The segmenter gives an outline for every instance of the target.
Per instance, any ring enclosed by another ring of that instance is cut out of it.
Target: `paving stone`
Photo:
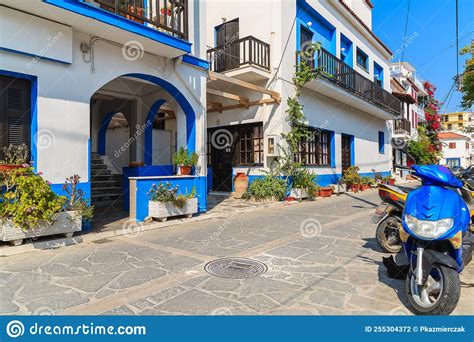
[[[309,298],[311,302],[320,306],[324,306],[342,309],[344,307],[345,295],[341,293],[320,290],[316,290],[311,294]]]
[[[26,306],[30,313],[35,313],[35,311],[39,310],[44,312],[48,311],[57,315],[61,313],[61,310],[79,305],[88,302],[88,296],[79,293],[75,291],[67,291],[69,292],[57,293],[53,294],[55,295],[37,297],[26,304]]]
[[[110,285],[111,288],[116,289],[124,289],[132,287],[163,276],[167,273],[162,270],[150,267],[144,267],[142,268],[138,268],[127,272],[121,275],[115,282]]]
[[[295,247],[287,246],[283,246],[271,250],[266,253],[270,254],[283,257],[298,258],[304,255],[309,253],[308,249],[299,248]]]

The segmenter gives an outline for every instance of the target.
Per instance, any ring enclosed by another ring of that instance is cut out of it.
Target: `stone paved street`
[[[0,308],[2,314],[136,314],[140,315],[211,314],[245,315],[262,314],[280,315],[285,314],[327,315],[332,314],[409,314],[404,293],[404,281],[388,279],[381,263],[383,255],[377,248],[374,236],[375,227],[371,220],[375,205],[379,203],[377,192],[373,190],[358,194],[351,194],[288,206],[283,204],[240,214],[227,213],[211,220],[190,223],[51,250],[31,252],[1,259],[0,288],[1,297]],[[243,280],[221,279],[208,274],[203,270],[206,263],[217,258],[232,256],[252,258],[267,264],[269,270],[260,277]],[[462,295],[455,314],[474,314],[474,265],[470,264],[462,275]]]

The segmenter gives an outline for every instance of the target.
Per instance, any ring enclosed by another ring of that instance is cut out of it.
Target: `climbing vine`
[[[321,72],[319,68],[314,67],[307,61],[313,61],[314,53],[321,48],[321,43],[312,43],[308,48],[303,51],[298,52],[300,61],[297,64],[295,73],[293,77],[293,82],[295,86],[295,95],[287,100],[288,109],[286,111],[287,116],[286,119],[289,125],[290,129],[288,133],[283,133],[282,137],[286,142],[288,146],[288,151],[283,151],[283,156],[281,166],[281,171],[288,176],[291,176],[302,166],[301,163],[295,162],[295,156],[298,152],[299,147],[301,142],[311,138],[311,133],[304,112],[304,107],[299,100],[303,87],[309,82],[318,77]]]

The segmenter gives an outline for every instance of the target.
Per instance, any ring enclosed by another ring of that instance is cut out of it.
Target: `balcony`
[[[402,118],[403,119],[398,119],[394,121],[394,133],[397,134],[406,134],[411,135],[411,123],[408,119]]]
[[[352,68],[330,53],[322,47],[317,53],[317,58],[311,62],[313,67],[320,67],[322,72],[322,77],[327,80],[363,99],[392,114],[400,115],[402,109],[400,100],[377,84],[371,81],[357,72]]]
[[[270,45],[252,36],[248,36],[234,41],[230,41],[225,44],[218,46],[207,51],[207,59],[210,64],[210,70],[216,72],[225,73],[235,77],[250,81],[268,78],[270,71]]]
[[[133,21],[166,33],[178,38],[187,40],[188,34],[188,9],[187,0],[130,0],[94,0],[89,2],[102,9],[116,14]]]

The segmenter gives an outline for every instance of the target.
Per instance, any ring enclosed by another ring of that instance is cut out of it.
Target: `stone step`
[[[107,169],[107,165],[103,164],[91,164],[91,170],[96,170]]]
[[[111,175],[111,171],[107,169],[91,169],[91,174],[92,176],[99,175]]]
[[[91,197],[92,202],[94,203],[96,199],[100,200],[104,199],[105,200],[112,200],[117,199],[122,197],[122,193],[112,193],[110,194],[100,194],[94,195],[94,193]]]
[[[92,189],[104,187],[112,187],[121,188],[122,186],[120,181],[114,180],[104,180],[106,181],[95,182],[91,182],[91,187]]]
[[[93,183],[97,182],[110,181],[116,181],[114,175],[92,175],[91,178],[91,182]]]
[[[105,194],[122,193],[122,189],[119,187],[111,187],[109,188],[92,188],[91,190],[92,196],[97,195]]]

